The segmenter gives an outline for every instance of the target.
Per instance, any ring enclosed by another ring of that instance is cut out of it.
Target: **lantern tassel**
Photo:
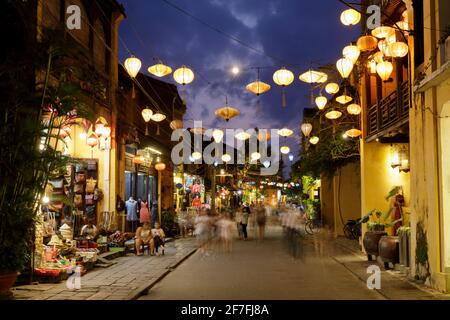
[[[146,128],[145,135],[148,136],[149,136],[148,124],[147,123]]]
[[[160,135],[160,127],[158,123],[157,127],[157,131],[156,135]]]
[[[287,103],[286,102],[286,96],[285,91],[283,86],[282,89],[282,98],[281,96],[282,100],[282,107],[286,107]]]
[[[135,89],[134,82],[132,85],[132,99],[135,99],[136,98]]]
[[[187,103],[187,91],[183,86],[182,95],[182,101],[185,106]]]

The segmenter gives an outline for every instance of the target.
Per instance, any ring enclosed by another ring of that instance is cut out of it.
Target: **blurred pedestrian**
[[[258,238],[259,240],[263,240],[264,239],[264,235],[266,222],[266,211],[264,207],[262,202],[260,202],[257,207],[256,210],[256,219],[258,231]]]
[[[233,222],[222,215],[216,222],[218,239],[222,243],[223,249],[226,252],[231,252],[232,246],[232,230]]]
[[[243,233],[242,232],[242,226],[241,224],[243,216],[243,209],[241,205],[239,208],[237,208],[235,216],[235,221],[238,233],[238,237],[241,238]]]
[[[246,241],[248,239],[247,228],[249,220],[249,216],[251,212],[250,208],[248,205],[244,205],[242,217],[241,224],[243,236],[244,241]]]

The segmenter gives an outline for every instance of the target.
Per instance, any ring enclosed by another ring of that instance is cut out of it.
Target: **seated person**
[[[158,250],[160,246],[162,250],[162,255],[164,255],[164,248],[165,234],[159,223],[160,222],[155,222],[155,227],[151,230],[152,234],[153,240],[151,244],[151,250],[154,255],[155,249],[158,254]]]
[[[151,246],[150,247],[151,252],[153,252],[152,248],[153,248],[152,230],[150,228],[150,223],[146,221],[143,225],[136,230],[136,241],[135,239],[136,253],[139,257],[140,256],[142,255],[141,248],[142,244]]]
[[[80,234],[83,237],[89,240],[96,240],[98,233],[98,231],[96,227],[92,222],[93,221],[88,221],[82,228]]]

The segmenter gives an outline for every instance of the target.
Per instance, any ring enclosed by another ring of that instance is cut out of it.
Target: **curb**
[[[149,290],[166,277],[171,271],[177,267],[195,253],[198,249],[199,248],[195,248],[192,250],[183,257],[177,261],[172,265],[168,266],[166,271],[165,271],[153,281],[135,290],[134,293],[130,294],[125,300],[136,300],[143,295],[147,294]]]

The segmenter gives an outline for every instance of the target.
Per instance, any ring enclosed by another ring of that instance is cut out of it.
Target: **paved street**
[[[222,253],[217,250],[210,250],[208,255],[197,252],[150,290],[148,295],[141,297],[142,300],[165,299],[265,299],[367,299],[422,299],[445,298],[444,296],[425,292],[389,272],[382,271],[382,290],[369,290],[366,285],[366,269],[368,264],[363,255],[351,252],[330,239],[320,236],[306,240],[303,259],[294,259],[288,254],[283,242],[280,228],[272,227],[267,238],[262,242],[252,239],[248,241],[235,241],[232,253]]]

